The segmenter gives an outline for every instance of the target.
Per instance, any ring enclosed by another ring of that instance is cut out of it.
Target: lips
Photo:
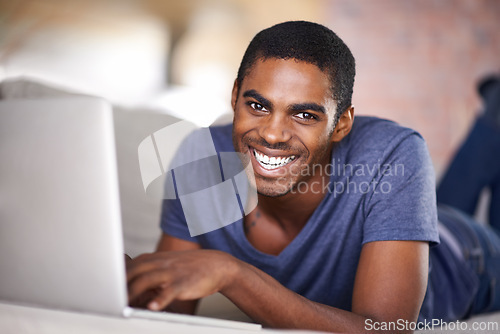
[[[284,156],[269,156],[253,148],[253,153],[256,160],[261,167],[267,170],[271,170],[279,168],[285,166],[290,163],[296,159],[296,155]]]

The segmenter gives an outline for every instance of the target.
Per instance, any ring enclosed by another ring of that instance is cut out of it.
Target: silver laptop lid
[[[109,105],[102,100],[89,98],[70,98],[53,100],[15,100],[0,102],[0,299],[17,303],[99,313],[120,315],[127,303],[124,263],[112,111]]]

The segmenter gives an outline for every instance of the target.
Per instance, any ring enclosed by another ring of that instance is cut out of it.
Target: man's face
[[[233,89],[232,103],[234,111],[233,142],[236,151],[241,153],[252,162],[258,193],[268,196],[279,196],[287,194],[300,183],[306,182],[310,183],[318,178],[317,166],[324,166],[330,162],[333,141],[332,137],[336,104],[332,97],[329,78],[317,66],[292,59],[288,60],[270,58],[263,61],[257,61],[243,80],[240,86]]]

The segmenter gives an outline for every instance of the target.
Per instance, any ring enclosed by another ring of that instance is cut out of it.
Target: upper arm
[[[201,247],[197,242],[188,241],[168,235],[168,234],[163,233],[157,245],[156,251],[177,251],[192,250],[201,249]]]
[[[355,280],[352,303],[352,311],[375,321],[396,321],[400,319],[411,321],[416,321],[425,295],[427,285],[429,256],[429,246],[427,242],[417,241],[377,241],[364,244],[361,253]]]

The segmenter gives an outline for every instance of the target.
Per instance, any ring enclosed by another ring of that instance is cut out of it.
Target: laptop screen
[[[100,99],[86,98],[69,98],[49,100],[13,100],[0,102],[0,269],[0,299],[16,303],[90,312],[120,315],[127,303],[120,210],[112,111],[110,106]]]

